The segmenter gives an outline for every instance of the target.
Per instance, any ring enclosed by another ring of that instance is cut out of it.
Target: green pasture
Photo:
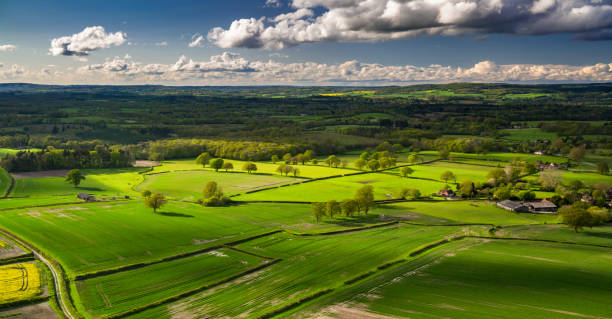
[[[612,175],[602,175],[597,173],[587,172],[582,172],[568,171],[562,170],[561,173],[563,183],[566,184],[574,180],[579,180],[586,184],[592,184],[596,183],[603,182],[610,184],[612,184]],[[539,174],[526,177],[524,179],[531,180],[537,180]]]
[[[477,244],[445,254],[427,264],[420,263],[418,268],[410,263],[399,266],[396,270],[356,287],[340,296],[327,298],[308,310],[319,309],[317,313],[305,312],[311,317],[334,317],[337,312],[333,305],[370,318],[404,317],[417,318],[608,318],[612,310],[609,300],[612,283],[610,249],[580,246],[528,242],[484,241]]]
[[[316,229],[309,205],[256,204],[216,208],[205,208],[195,204],[179,202],[171,202],[155,214],[140,201],[129,201],[113,203],[99,203],[5,211],[0,214],[0,225],[48,253],[59,261],[70,275],[80,274],[127,264],[160,259],[169,256],[213,246],[273,230],[292,224],[306,224]]]
[[[544,140],[553,140],[558,137],[557,133],[551,132],[545,132],[538,128],[527,128],[523,129],[511,129],[501,130],[502,134],[503,133],[508,135],[503,138],[512,141],[517,141],[521,142],[525,141]]]
[[[0,210],[15,209],[25,207],[33,207],[45,205],[61,204],[81,202],[77,199],[76,194],[73,195],[66,195],[58,196],[50,195],[31,197],[9,197],[4,199],[0,199]]]
[[[130,188],[136,185],[142,180],[142,176],[137,173],[143,169],[131,168],[123,169],[93,169],[81,170],[86,177],[77,188],[66,182],[64,177],[40,177],[16,179],[14,188],[10,197],[61,196],[75,195],[75,200],[78,193],[87,193],[102,196],[116,196],[133,195],[136,193]]]
[[[565,225],[514,225],[516,226],[505,227],[496,231],[494,236],[501,237],[540,239],[567,242],[600,245],[608,246],[612,247],[612,225],[607,225],[589,228],[585,228],[577,233]]]
[[[497,207],[494,202],[482,201],[415,201],[411,202],[404,202],[391,205],[394,208],[386,214],[404,218],[409,221],[433,224],[458,223],[479,223],[501,225],[534,224],[545,223],[553,223],[557,221],[557,215],[541,215],[526,213],[515,213]],[[432,218],[438,219],[437,222],[432,222]],[[427,219],[421,220],[422,216],[427,216]]]
[[[36,148],[18,149],[4,148],[0,148],[0,158],[2,158],[7,155],[10,154],[14,154],[23,151],[32,151],[32,152],[36,151],[40,151],[41,150]]]
[[[443,187],[444,183],[440,182],[408,178],[403,178],[393,174],[375,173],[369,173],[369,174],[355,175],[316,181],[283,187],[237,196],[233,199],[248,201],[269,201],[273,200],[286,201],[316,201],[341,200],[353,197],[356,190],[366,185],[370,185],[374,187],[374,196],[376,200],[380,200],[397,198],[397,194],[401,188],[415,188],[420,190],[423,195],[435,193]]]
[[[345,281],[372,270],[385,263],[407,256],[410,251],[420,246],[454,234],[463,234],[464,230],[459,227],[420,227],[404,225],[336,235],[326,236],[298,237],[285,233],[276,234],[240,244],[238,248],[264,255],[284,259],[264,271],[242,278],[232,285],[220,290],[213,289],[168,305],[157,307],[134,316],[134,318],[161,318],[178,317],[182,315],[194,317],[200,316],[242,318],[254,318],[320,290],[342,286]]]
[[[460,153],[452,152],[451,155],[456,162],[462,162],[465,160],[475,160],[484,161],[494,165],[498,162],[504,162],[500,164],[512,162],[516,157],[522,161],[525,161],[535,163],[536,161],[560,163],[566,163],[568,158],[548,155],[540,155],[520,153],[492,153],[482,154]],[[431,155],[436,155],[439,153],[435,151],[423,151],[418,154]]]
[[[311,178],[318,178],[330,176],[346,174],[355,172],[354,170],[335,168],[322,165],[290,165],[299,169],[300,173],[296,177]],[[161,166],[155,167],[153,170],[154,173],[175,171],[192,170],[204,170],[215,171],[207,165],[204,169],[201,165],[195,164],[195,160],[175,160],[173,161],[164,161]],[[279,162],[275,163],[269,162],[254,162],[258,168],[256,172],[258,174],[267,174],[279,176],[281,175],[276,172],[277,167],[284,162]],[[234,167],[233,171],[243,172],[242,167],[246,161],[230,160],[224,159],[224,162],[228,162],[232,163]],[[289,177],[293,177],[293,174],[289,174]]]
[[[276,175],[252,174],[237,172],[217,172],[209,170],[198,170],[196,171],[177,171],[160,174],[146,175],[143,183],[139,184],[135,189],[139,191],[148,190],[155,193],[160,193],[174,197],[193,201],[202,198],[202,190],[208,181],[216,181],[226,194],[238,193],[259,188],[277,186],[298,181],[297,179]]]
[[[414,177],[432,179],[440,181],[440,176],[442,172],[449,171],[453,172],[456,178],[456,182],[460,182],[465,179],[471,180],[474,182],[486,182],[488,172],[495,168],[492,167],[442,161],[432,163],[423,165],[414,165],[409,167],[415,171],[408,177]],[[400,168],[388,171],[400,175]],[[453,180],[448,182],[454,182]]]
[[[250,255],[223,248],[192,257],[156,264],[143,268],[121,272],[101,277],[76,281],[76,289],[83,305],[82,310],[93,317],[118,313],[139,307],[210,284],[259,265],[264,259]]]

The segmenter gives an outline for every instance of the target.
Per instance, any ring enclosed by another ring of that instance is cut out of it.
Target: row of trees
[[[327,202],[316,202],[312,203],[312,209],[315,219],[319,222],[323,217],[328,216],[332,218],[336,215],[342,214],[348,217],[356,214],[360,214],[363,212],[366,216],[370,209],[374,204],[374,188],[370,185],[366,185],[357,190],[353,198],[344,200],[339,202],[335,200],[331,200]]]
[[[612,217],[607,209],[595,206],[591,206],[589,203],[578,201],[570,205],[565,205],[559,209],[559,214],[562,220],[562,222],[570,227],[576,232],[584,227],[591,227],[601,225],[606,223],[612,219]]]
[[[13,154],[9,154],[0,160],[0,166],[11,172],[37,171],[44,170],[86,168],[113,168],[130,167],[133,161],[133,157],[131,153],[122,149],[121,150],[113,149],[102,145],[98,145],[95,150],[90,151],[86,150],[57,150],[52,148],[48,148],[41,151],[24,151]]]

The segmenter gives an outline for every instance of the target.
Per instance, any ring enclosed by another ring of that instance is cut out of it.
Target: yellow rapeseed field
[[[40,294],[41,290],[41,278],[38,266],[34,263],[22,263],[18,264],[15,264],[0,266],[0,294],[0,304],[13,301],[26,300]]]

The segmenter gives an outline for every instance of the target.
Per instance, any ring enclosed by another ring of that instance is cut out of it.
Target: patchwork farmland
[[[10,174],[0,170],[0,182],[7,196],[0,200],[0,282],[0,315],[13,313],[36,314],[43,318],[218,318],[376,318],[485,317],[502,309],[509,314],[494,317],[572,318],[577,317],[607,318],[612,311],[608,302],[612,260],[612,234],[609,226],[595,226],[576,233],[564,225],[557,214],[515,213],[496,207],[495,202],[480,196],[451,200],[438,196],[438,191],[468,179],[481,184],[490,178],[489,172],[514,160],[511,155],[469,156],[459,154],[451,160],[443,160],[424,152],[417,163],[407,161],[405,152],[395,166],[373,170],[334,167],[325,163],[295,164],[300,174],[277,172],[278,163],[254,162],[258,170],[250,173],[241,169],[247,162],[233,160],[231,172],[196,163],[192,160],[163,161],[154,167],[82,170],[86,178],[77,188],[65,181],[64,172],[40,172],[36,174]],[[345,214],[343,210],[320,218],[313,213],[314,202],[343,201],[366,186],[372,186],[373,203],[367,213]],[[203,186],[212,180],[229,198],[229,204],[213,207],[201,201]],[[561,176],[564,184],[580,178],[586,185],[610,181],[607,177],[590,172],[568,171]],[[167,203],[154,212],[146,206],[148,192],[165,196]],[[518,177],[533,191],[541,193],[538,172]],[[403,198],[402,188],[420,189],[419,198]],[[76,197],[78,193],[88,193],[97,200],[85,203]],[[446,171],[454,172],[451,181],[440,174]],[[348,155],[354,162],[360,157]]]

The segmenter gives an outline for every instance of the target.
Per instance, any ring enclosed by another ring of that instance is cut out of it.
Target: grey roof
[[[510,200],[505,200],[498,203],[498,205],[499,205],[513,209],[515,209],[519,207],[525,206],[524,203]]]
[[[84,193],[80,193],[76,196],[80,199],[86,199],[93,198],[93,196],[89,194]]]
[[[531,206],[534,208],[557,208],[557,207],[554,203],[547,201],[539,201],[537,202],[530,202],[527,204]]]

